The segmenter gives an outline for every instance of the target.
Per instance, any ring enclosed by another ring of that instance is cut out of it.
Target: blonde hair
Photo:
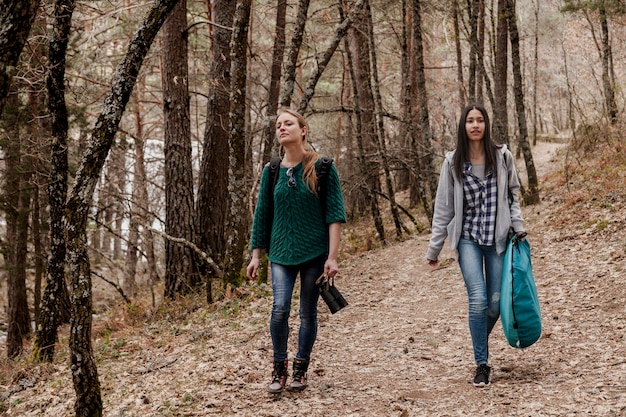
[[[305,152],[302,163],[303,165],[305,182],[307,186],[312,193],[317,194],[317,176],[315,168],[315,165],[320,155],[313,149],[311,147],[308,141],[309,130],[308,125],[304,117],[299,113],[289,108],[283,108],[279,110],[277,117],[284,113],[288,113],[296,118],[301,129],[302,128],[306,128],[306,134],[303,135],[303,140],[305,148]],[[281,154],[285,153],[281,144]]]

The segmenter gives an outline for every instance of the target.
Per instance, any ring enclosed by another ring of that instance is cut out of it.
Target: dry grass
[[[626,218],[622,149],[597,145],[597,159],[566,157],[566,153],[553,147],[537,150],[541,170],[542,204],[523,208],[533,252],[533,264],[542,307],[543,337],[534,347],[520,351],[509,347],[500,333],[493,334],[490,349],[495,374],[492,388],[477,391],[469,383],[473,369],[466,315],[466,296],[456,263],[432,271],[423,260],[429,235],[417,235],[381,248],[372,234],[369,219],[346,228],[342,245],[342,271],[337,284],[351,305],[332,317],[320,304],[320,326],[310,373],[311,386],[301,394],[267,395],[265,389],[272,359],[268,325],[271,297],[268,285],[247,285],[208,307],[200,294],[161,304],[155,309],[144,299],[130,306],[118,304],[95,318],[93,336],[106,416],[266,416],[289,415],[326,416],[469,416],[477,410],[493,416],[568,416],[587,415],[617,417],[626,414],[626,361],[623,334],[626,323],[626,291],[622,278],[626,270],[626,240],[621,232]],[[55,363],[33,366],[25,362],[0,360],[2,392],[0,412],[12,416],[72,416],[73,392],[67,361],[67,329],[63,328]],[[294,310],[289,350],[294,353],[298,319]],[[387,231],[393,231],[393,224],[387,219]],[[442,259],[454,255],[443,252]]]

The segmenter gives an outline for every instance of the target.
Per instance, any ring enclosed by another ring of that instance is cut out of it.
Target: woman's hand
[[[338,264],[336,260],[337,259],[328,258],[325,263],[324,268],[324,275],[329,276],[327,277],[331,278],[337,275],[339,270],[338,268]]]
[[[433,267],[436,267],[439,263],[439,261],[437,260],[433,260],[429,259],[427,260],[429,265]]]
[[[246,270],[248,279],[252,280],[256,280],[258,271],[260,264],[260,257],[261,253],[260,249],[253,249],[253,251],[252,258]]]

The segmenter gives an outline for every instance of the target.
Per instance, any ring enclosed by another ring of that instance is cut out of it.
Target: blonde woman
[[[335,167],[331,166],[327,187],[326,207],[322,208],[317,193],[317,183],[316,166],[320,160],[319,155],[308,144],[309,131],[305,119],[295,111],[283,108],[276,121],[276,136],[284,152],[274,188],[273,202],[269,202],[270,194],[269,165],[263,171],[260,184],[258,202],[255,210],[251,241],[252,258],[247,268],[248,279],[256,279],[262,250],[268,250],[272,279],[273,301],[270,323],[274,365],[271,382],[268,387],[268,392],[278,394],[285,388],[299,392],[307,387],[307,372],[313,347],[317,334],[317,308],[319,293],[315,280],[323,274],[333,277],[339,272],[337,260],[341,228],[341,223],[345,223],[345,209],[338,174]],[[293,291],[298,273],[300,277],[300,327],[298,335],[298,349],[293,362],[293,380],[286,386],[288,375],[288,357],[287,346],[289,330],[289,318]]]

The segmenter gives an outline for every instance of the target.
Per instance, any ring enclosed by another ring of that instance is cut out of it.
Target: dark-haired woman
[[[431,236],[426,257],[430,266],[436,266],[444,241],[448,238],[451,249],[456,250],[459,264],[464,279],[468,297],[468,318],[476,368],[473,384],[478,387],[489,386],[491,381],[491,370],[488,360],[488,338],[500,315],[499,303],[504,254],[510,229],[522,237],[525,233],[517,192],[520,186],[512,154],[505,145],[496,145],[491,139],[488,113],[481,104],[471,104],[464,109],[459,121],[456,149],[446,154],[442,167],[436,196]]]

